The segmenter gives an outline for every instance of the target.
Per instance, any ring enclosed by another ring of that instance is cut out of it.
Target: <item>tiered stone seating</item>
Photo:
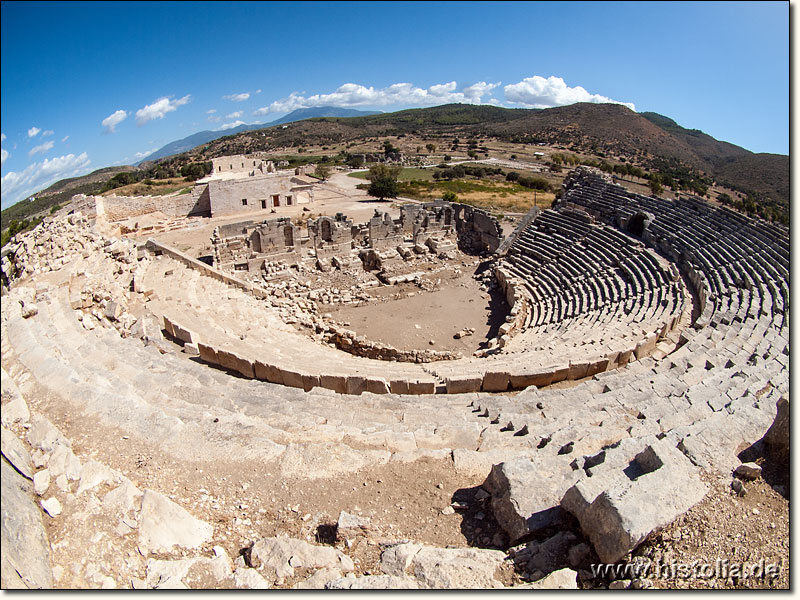
[[[626,461],[659,439],[699,466],[728,475],[738,463],[737,453],[763,436],[775,416],[777,399],[789,392],[789,322],[788,247],[786,231],[724,210],[632,196],[591,173],[580,173],[569,180],[564,201],[580,205],[605,221],[603,226],[548,213],[529,235],[522,234],[501,268],[518,268],[530,289],[530,316],[524,329],[495,354],[422,366],[379,363],[363,372],[387,382],[407,368],[464,393],[415,395],[364,392],[359,395],[336,393],[321,386],[287,386],[236,375],[180,352],[178,344],[144,344],[137,337],[122,337],[107,318],[96,320],[93,330],[83,325],[70,288],[71,274],[104,273],[113,289],[118,265],[101,251],[65,257],[61,267],[14,282],[0,309],[0,344],[4,370],[35,399],[38,411],[66,412],[71,420],[103,423],[184,460],[186,448],[204,448],[196,463],[235,456],[260,468],[271,462],[281,474],[326,477],[392,461],[451,457],[459,473],[485,477],[497,463],[529,458],[535,466],[534,492],[541,512],[554,510],[578,477],[623,455]],[[225,283],[167,256],[139,260],[129,306],[146,305],[145,314],[165,315],[217,345],[255,362],[265,355],[310,369],[361,368],[361,361],[306,339],[281,322],[264,302],[236,285]],[[682,265],[704,305],[693,327],[680,328],[680,341],[661,354],[650,352],[659,335],[642,324],[687,322],[691,306],[672,267],[612,227],[643,211],[654,216],[642,239]],[[39,314],[21,305],[35,296]],[[550,386],[566,379],[580,380],[570,387]],[[490,393],[528,387],[515,395]],[[491,499],[494,508],[503,500],[499,494]],[[527,251],[535,241],[539,256]]]

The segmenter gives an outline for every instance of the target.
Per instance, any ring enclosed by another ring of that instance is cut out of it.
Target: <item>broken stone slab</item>
[[[572,569],[566,568],[551,572],[551,573],[545,577],[537,581],[517,586],[513,586],[513,589],[538,589],[542,590],[561,589],[570,589],[568,590],[578,589],[577,581],[578,573]]]
[[[513,550],[513,559],[518,568],[522,568],[529,576],[537,572],[544,575],[554,572],[568,563],[568,556],[570,549],[576,545],[577,539],[575,535],[568,531],[560,531],[546,540],[529,542],[521,548]]]
[[[340,590],[373,590],[396,589],[419,589],[419,585],[414,578],[407,576],[379,575],[370,575],[356,578],[348,577],[341,577],[330,581],[324,585],[325,589]]]
[[[255,569],[246,567],[237,567],[233,574],[234,580],[234,584],[237,589],[268,589],[271,587],[268,581],[258,573]]]
[[[107,466],[95,460],[91,459],[81,468],[80,481],[76,494],[79,495],[100,485],[105,484],[112,484],[120,481],[120,477]]]
[[[367,535],[372,532],[373,528],[369,518],[351,514],[345,511],[341,511],[337,523],[337,540],[343,540],[359,536]]]
[[[305,568],[314,569],[331,568],[346,572],[353,571],[355,567],[351,559],[340,551],[328,546],[316,546],[301,540],[289,538],[264,538],[253,543],[247,554],[248,565],[257,569],[268,580],[277,581],[293,576],[295,568]]]
[[[102,506],[107,509],[116,511],[123,516],[128,513],[138,511],[140,507],[139,502],[144,494],[128,479],[122,476],[122,483],[103,497]]]
[[[211,588],[215,589],[235,587],[232,569],[232,562],[222,546],[214,546],[214,557],[199,557],[174,560],[164,560],[148,559],[146,566],[146,585],[152,589],[184,589]]]
[[[57,445],[64,445],[69,447],[70,443],[50,421],[39,415],[35,415],[31,420],[31,428],[29,429],[26,437],[28,442],[33,448],[37,448],[47,453],[53,452]]]
[[[82,467],[79,459],[75,456],[70,447],[60,443],[55,446],[48,461],[47,466],[51,473],[52,478],[63,474],[70,480],[76,481],[80,479]]]
[[[386,574],[401,577],[408,575],[415,577],[421,588],[438,589],[448,589],[499,588],[504,586],[495,578],[496,571],[505,558],[505,553],[495,550],[468,548],[438,548],[409,543],[389,547],[381,556],[381,567]]]
[[[342,574],[339,569],[329,568],[325,568],[316,571],[312,576],[307,579],[292,586],[292,589],[325,589],[329,582],[339,579],[344,579],[351,580],[351,578],[342,578]]]
[[[0,419],[3,427],[8,427],[13,424],[18,422],[25,423],[29,421],[30,417],[30,413],[27,404],[17,386],[8,374],[0,367],[0,395],[3,401]]]
[[[0,586],[4,589],[49,589],[53,587],[53,576],[50,561],[50,546],[42,521],[41,511],[29,494],[30,484],[5,461],[0,461],[0,495],[2,499],[0,506],[0,520],[2,524],[0,538]]]
[[[51,497],[45,500],[40,500],[40,504],[45,512],[50,516],[55,517],[62,513],[62,508],[61,504],[58,499],[54,497]]]
[[[622,473],[602,471],[594,475],[590,484],[586,484],[587,476],[566,491],[561,505],[577,518],[583,532],[591,541],[601,561],[607,563],[616,563],[645,540],[649,535],[670,523],[705,497],[707,486],[699,477],[699,469],[665,438],[650,444],[632,460]]]
[[[41,496],[45,494],[49,488],[51,479],[49,469],[44,469],[38,472],[33,475],[34,492],[39,496]]]
[[[560,503],[564,493],[579,479],[579,474],[571,468],[565,458],[536,454],[529,457],[518,457],[493,466],[483,486],[492,494],[491,506],[496,520],[509,536],[512,544],[530,533],[562,523],[564,516]]]
[[[4,427],[3,426],[0,435],[0,452],[16,470],[28,479],[33,479],[34,475],[34,470],[32,460],[30,454],[24,444],[15,434]]]
[[[748,463],[744,463],[740,465],[735,469],[734,474],[735,476],[745,480],[757,480],[761,475],[762,470],[761,466],[752,462]]]
[[[191,549],[198,548],[210,540],[213,533],[213,527],[209,524],[194,517],[181,507],[160,493],[148,489],[143,492],[139,526],[139,548],[145,554],[149,552],[168,552],[175,546]]]

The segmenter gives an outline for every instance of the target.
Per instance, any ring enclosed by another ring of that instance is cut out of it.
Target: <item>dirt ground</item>
[[[430,350],[459,352],[468,357],[496,334],[508,311],[508,305],[501,293],[482,291],[479,282],[472,277],[476,269],[472,268],[455,277],[448,272],[435,274],[432,279],[440,281],[437,291],[423,292],[413,284],[400,284],[395,286],[378,288],[370,292],[378,297],[376,302],[370,302],[361,306],[321,307],[322,312],[329,312],[335,320],[351,324],[347,327],[374,342],[386,343],[401,350]],[[456,340],[453,335],[466,328],[475,328],[475,333]]]

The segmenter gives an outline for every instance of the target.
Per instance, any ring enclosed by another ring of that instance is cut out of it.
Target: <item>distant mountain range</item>
[[[509,109],[495,106],[455,104],[387,113],[361,111],[331,107],[297,110],[270,123],[249,125],[223,131],[204,131],[167,145],[150,155],[136,167],[102,169],[87,176],[60,181],[37,195],[36,203],[19,203],[2,211],[2,223],[44,213],[53,205],[65,203],[75,193],[97,194],[105,181],[118,171],[147,169],[164,157],[182,154],[173,168],[222,156],[305,146],[322,146],[370,140],[377,145],[382,138],[390,137],[397,142],[407,136],[437,141],[440,148],[445,149],[456,139],[493,139],[514,144],[540,144],[610,160],[627,162],[658,172],[685,172],[687,168],[730,189],[752,196],[757,205],[776,209],[789,218],[789,155],[754,153],[733,144],[717,140],[700,130],[683,128],[670,118],[651,112],[636,113],[623,105],[580,103],[573,105],[544,109]],[[293,122],[290,128],[274,126]]]
[[[223,137],[237,134],[241,132],[257,130],[277,125],[284,124],[311,118],[330,117],[355,117],[382,114],[378,111],[363,111],[352,109],[327,106],[322,107],[298,109],[273,121],[265,123],[244,124],[234,128],[213,131],[209,130],[198,132],[180,140],[170,142],[161,148],[146,156],[135,165],[138,166],[145,162],[152,161],[165,157],[181,153]]]

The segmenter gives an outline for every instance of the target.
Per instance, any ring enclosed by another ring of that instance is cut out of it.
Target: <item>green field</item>
[[[397,180],[401,182],[418,181],[432,181],[435,169],[417,168],[403,168]],[[366,180],[369,171],[365,170],[348,174],[348,176],[364,180]]]

